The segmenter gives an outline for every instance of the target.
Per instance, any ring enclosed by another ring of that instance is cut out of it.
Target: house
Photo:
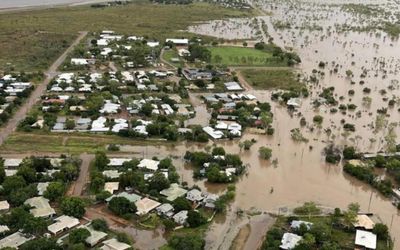
[[[224,134],[222,131],[216,130],[213,128],[209,126],[205,127],[203,129],[204,133],[205,132],[211,137],[214,139],[219,139],[223,138]]]
[[[159,161],[157,161],[149,159],[142,159],[138,165],[138,168],[143,168],[153,171],[157,171],[158,169]]]
[[[362,247],[365,249],[376,249],[377,241],[377,235],[374,234],[370,232],[361,230],[356,230],[355,246]]]
[[[30,209],[30,213],[35,217],[49,218],[56,214],[54,209],[50,206],[49,201],[48,199],[41,197],[34,197],[29,199],[24,202],[25,205],[29,205],[34,208]]]
[[[5,201],[0,201],[0,212],[5,212],[9,210],[10,206],[7,200],[3,200]]]
[[[172,205],[168,203],[165,203],[161,205],[156,208],[157,214],[161,216],[161,215],[165,216],[169,218],[173,216],[174,214],[174,209]]]
[[[183,210],[179,212],[173,216],[173,220],[178,224],[183,225],[186,223],[188,216],[188,212],[187,210]]]
[[[89,63],[87,59],[81,58],[72,58],[71,60],[71,64],[76,65],[88,65]]]
[[[148,43],[147,41],[147,46],[151,47],[152,48],[157,47],[161,44],[159,42],[155,41],[149,41]]]
[[[181,48],[183,49],[178,49],[178,55],[182,57],[186,57],[191,55],[189,54],[191,54],[189,50],[185,49]]]
[[[0,225],[0,234],[7,232],[10,230],[8,226],[6,225]]]
[[[187,192],[187,190],[179,186],[180,185],[176,183],[172,183],[169,188],[165,189],[161,191],[160,192],[161,195],[166,196],[168,201],[174,201],[176,198],[184,196]]]
[[[106,182],[104,186],[104,190],[110,192],[108,193],[114,194],[115,191],[118,191],[119,187],[119,182]]]
[[[111,179],[115,179],[119,178],[122,173],[117,170],[106,170],[102,172],[103,176],[104,176]]]
[[[16,174],[17,172],[17,170],[15,169],[5,169],[6,178],[7,177],[12,176]]]
[[[107,237],[107,233],[105,233],[101,231],[94,230],[92,227],[88,226],[82,226],[79,228],[83,228],[86,229],[90,232],[90,236],[86,238],[85,242],[91,247],[93,247],[103,240]]]
[[[280,248],[285,250],[289,250],[295,248],[297,244],[301,241],[303,237],[292,233],[285,233],[282,238]]]
[[[211,80],[213,77],[213,75],[211,71],[202,70],[198,69],[183,69],[182,73],[187,79],[191,81],[194,80],[201,80],[199,79],[206,80]]]
[[[132,193],[130,194],[126,192],[121,192],[121,193],[113,195],[105,200],[107,201],[105,202],[108,202],[115,197],[122,197],[126,198],[126,199],[130,201],[128,202],[134,203],[140,200],[142,197],[136,194]]]
[[[357,215],[356,220],[357,221],[353,224],[355,228],[368,230],[372,230],[374,228],[375,224],[371,219],[369,216],[365,215]]]
[[[99,249],[104,250],[125,250],[131,248],[131,246],[125,243],[121,242],[120,242],[114,238],[103,242],[104,245]]]
[[[52,233],[54,235],[56,235],[60,233],[65,231],[70,230],[76,226],[80,224],[79,220],[76,218],[70,216],[64,215],[63,215],[53,220],[56,222],[48,226],[48,231]]]
[[[23,234],[19,232],[14,233],[0,240],[0,249],[7,248],[7,247],[12,248],[18,249],[18,247],[22,245],[26,242],[34,238],[35,237],[27,237]]]
[[[20,167],[18,166],[22,163],[23,159],[4,159],[4,167],[7,168],[15,168]]]
[[[41,196],[42,196],[47,189],[48,185],[49,187],[50,182],[41,182],[37,184],[38,195]]]
[[[170,42],[174,44],[174,45],[181,46],[187,46],[189,44],[189,40],[187,39],[181,39],[171,38],[167,38],[166,41],[166,43],[169,43]]]
[[[204,207],[212,209],[216,208],[215,207],[215,203],[219,198],[219,196],[215,194],[207,193],[204,198],[203,201]]]
[[[293,229],[299,229],[303,223],[307,228],[308,230],[312,227],[313,223],[299,220],[294,220],[292,221],[291,222],[290,228],[291,227]]]
[[[301,106],[301,99],[299,98],[290,98],[287,102],[287,106],[291,106],[297,108]]]
[[[224,83],[224,85],[226,89],[226,90],[231,91],[239,91],[243,90],[243,89],[238,82],[228,82]]]
[[[186,199],[193,202],[199,202],[203,200],[204,198],[203,194],[197,189],[193,189],[189,191],[188,191],[186,195]]]
[[[135,204],[137,208],[137,210],[136,214],[139,215],[144,215],[148,213],[159,206],[161,203],[158,202],[153,200],[146,197],[136,202]]]
[[[125,162],[128,162],[132,160],[131,158],[109,158],[110,162],[109,162],[108,166],[113,167],[118,167],[122,166]]]

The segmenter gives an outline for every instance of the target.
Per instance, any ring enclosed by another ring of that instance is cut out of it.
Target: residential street
[[[50,82],[59,72],[57,72],[58,67],[62,64],[68,55],[79,43],[88,33],[87,31],[78,33],[80,34],[67,50],[65,50],[63,54],[54,62],[46,72],[44,72],[46,78],[40,84],[36,85],[34,90],[25,102],[19,107],[14,115],[0,131],[0,145],[2,145],[9,135],[15,130],[18,125],[20,121],[24,119],[32,107],[46,90],[47,86]]]

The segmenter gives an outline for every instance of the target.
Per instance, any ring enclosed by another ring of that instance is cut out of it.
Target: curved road
[[[32,107],[46,90],[47,86],[54,77],[59,73],[57,70],[64,61],[68,55],[79,43],[88,33],[87,31],[79,32],[79,36],[75,40],[70,46],[49,68],[45,73],[45,78],[40,84],[36,85],[34,90],[28,98],[16,112],[13,116],[7,123],[0,131],[0,145],[2,145],[7,138],[16,128],[20,121],[24,119]]]

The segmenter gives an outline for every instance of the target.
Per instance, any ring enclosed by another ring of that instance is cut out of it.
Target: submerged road
[[[33,106],[41,96],[45,93],[47,86],[54,77],[59,73],[57,70],[64,61],[68,55],[80,42],[88,33],[87,31],[79,32],[79,36],[75,40],[53,64],[49,68],[45,73],[45,78],[40,84],[36,85],[34,90],[28,98],[16,112],[13,116],[7,123],[0,131],[0,147],[10,134],[15,130],[18,125],[26,116]]]

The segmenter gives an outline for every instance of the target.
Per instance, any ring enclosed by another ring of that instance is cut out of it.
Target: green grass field
[[[16,132],[11,135],[0,148],[0,152],[13,152],[18,153],[33,152],[66,153],[78,154],[85,152],[90,153],[94,153],[99,150],[104,150],[108,144],[135,145],[151,145],[158,144],[156,145],[164,144],[168,146],[169,142],[144,140],[134,140],[113,135],[91,134],[80,133],[66,134],[45,133],[40,132],[36,133],[30,133]],[[31,147],[35,144],[34,148]]]
[[[294,70],[290,69],[283,68],[281,69],[242,69],[240,72],[245,79],[250,84],[256,89],[268,89],[297,90],[304,87],[304,84],[299,82],[296,75]]]
[[[285,66],[286,64],[272,57],[272,54],[259,50],[253,48],[237,47],[228,47],[230,46],[225,47],[221,46],[222,47],[210,47],[209,49],[211,52],[212,57],[211,58],[212,63],[216,64],[220,64],[230,66]]]
[[[229,9],[204,3],[198,3],[187,5],[168,5],[152,4],[148,2],[136,2],[130,5],[100,9],[88,6],[70,7],[64,7],[0,14],[0,70],[8,69],[23,70],[44,70],[55,60],[77,35],[78,31],[89,31],[114,30],[119,33],[137,35],[163,40],[168,36],[176,36],[181,37],[189,34],[180,31],[185,29],[194,22],[233,17],[240,17],[252,15],[251,12]]]

